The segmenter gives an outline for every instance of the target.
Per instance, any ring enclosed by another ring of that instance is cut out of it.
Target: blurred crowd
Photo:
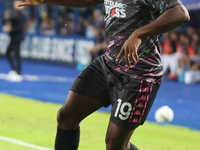
[[[31,34],[40,34],[50,36],[58,35],[61,36],[69,35],[73,35],[75,34],[79,36],[83,36],[89,39],[91,39],[95,41],[95,48],[91,49],[87,51],[92,54],[93,59],[98,56],[105,52],[106,48],[106,46],[104,38],[105,35],[104,28],[103,13],[102,6],[86,8],[82,8],[78,9],[78,13],[77,16],[74,8],[59,6],[57,6],[57,8],[59,13],[55,14],[55,6],[46,4],[48,5],[42,5],[37,9],[30,6],[25,11],[27,15],[27,18],[26,33]],[[5,12],[5,19],[4,24],[2,28],[3,30],[7,25],[6,19],[10,17],[8,16],[13,13],[10,12],[13,10],[8,8]],[[40,11],[37,15],[36,11]]]
[[[178,82],[183,82],[187,84],[191,83],[198,82],[200,81],[200,30],[192,26],[189,26],[186,32],[176,32],[174,31],[164,34],[164,40],[160,43],[162,48],[162,54],[163,68],[164,74],[168,76],[170,79],[174,79],[180,81]]]
[[[28,17],[27,28],[27,33],[32,34],[38,33],[51,36],[52,35],[60,34],[61,35],[70,35],[74,34],[75,31],[77,33],[76,34],[81,36],[85,36],[89,38],[94,38],[98,34],[99,30],[104,28],[103,19],[103,15],[101,10],[92,7],[90,8],[83,8],[79,9],[78,17],[76,23],[74,20],[75,16],[74,9],[72,8],[65,7],[59,6],[59,14],[57,14],[56,21],[54,15],[52,15],[53,9],[52,7],[52,11],[49,7],[45,8],[45,6],[49,6],[44,4],[44,10],[40,11],[38,20],[35,19],[35,17]],[[49,8],[50,10],[46,9]],[[76,30],[75,28],[76,25]]]

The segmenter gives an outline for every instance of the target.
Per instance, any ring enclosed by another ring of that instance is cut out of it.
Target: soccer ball
[[[155,114],[155,119],[158,123],[162,124],[166,124],[170,123],[173,119],[174,117],[174,113],[172,109],[170,107],[166,106],[161,106],[163,107],[158,108]]]

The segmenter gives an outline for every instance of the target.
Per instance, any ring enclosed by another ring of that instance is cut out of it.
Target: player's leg
[[[110,105],[110,98],[109,93],[107,87],[107,81],[104,76],[103,70],[98,68],[102,67],[101,66],[99,62],[99,58],[98,58],[90,65],[80,74],[79,75],[74,82],[69,93],[66,101],[62,108],[59,110],[57,119],[58,121],[58,128],[55,147],[56,150],[76,150],[78,146],[79,140],[80,129],[79,128],[79,123],[86,117],[103,106],[105,106],[105,107]]]
[[[56,138],[55,147],[56,150],[76,150],[78,149],[79,139],[80,134],[79,123],[86,117],[103,106],[104,105],[97,100],[78,94],[74,92],[70,91],[65,103],[61,109],[59,110],[57,119],[58,125]]]
[[[130,146],[129,141],[129,140],[133,132],[138,126],[143,124],[153,103],[158,90],[160,86],[160,82],[151,83],[144,80],[135,79],[124,75],[120,76],[121,75],[117,76],[117,78],[114,76],[111,77],[113,81],[114,87],[110,88],[113,90],[111,91],[112,103],[113,107],[111,111],[110,123],[109,124],[106,138],[107,150],[136,150],[139,149],[135,146],[131,144]]]
[[[10,65],[11,69],[11,70],[15,70],[13,59],[12,54],[14,46],[13,45],[12,38],[11,41],[8,47],[6,52],[6,56]]]
[[[72,130],[78,127],[79,123],[86,117],[103,106],[103,104],[99,102],[99,101],[92,98],[87,97],[79,94],[72,91],[70,91],[67,98],[65,103],[62,107],[58,112],[57,118],[58,126],[64,130]]]
[[[106,146],[107,144],[106,150],[138,150],[138,148],[131,143],[129,143],[130,138],[134,131],[134,129],[124,128],[120,127],[116,125],[111,122],[110,122],[108,126],[108,128],[106,138]]]
[[[20,51],[21,41],[17,41],[19,42],[16,42],[14,52],[15,50],[15,57],[17,64],[16,70],[18,74],[21,74],[21,63],[22,59],[21,58]]]

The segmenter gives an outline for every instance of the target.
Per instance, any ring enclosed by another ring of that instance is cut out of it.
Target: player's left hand
[[[142,41],[136,34],[132,33],[132,34],[127,40],[122,47],[122,48],[116,59],[116,61],[118,61],[124,56],[125,56],[125,60],[128,67],[129,69],[131,66],[130,59],[132,60],[134,64],[138,64],[137,63],[139,60],[138,53],[137,55],[137,50],[140,45]]]

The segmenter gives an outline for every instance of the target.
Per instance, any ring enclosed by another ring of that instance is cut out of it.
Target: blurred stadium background
[[[36,6],[27,6],[24,10],[27,16],[26,33],[26,37],[21,46],[21,54],[23,58],[22,71],[23,82],[11,82],[7,80],[7,75],[10,70],[10,67],[6,59],[5,55],[10,39],[9,35],[3,31],[8,23],[4,16],[10,16],[12,9],[13,1],[9,0],[0,0],[0,94],[12,95],[25,98],[29,98],[45,102],[63,104],[70,88],[77,75],[96,57],[105,52],[106,48],[104,38],[103,5],[89,8],[71,8],[59,6],[46,5]],[[172,125],[184,126],[189,128],[200,134],[200,98],[199,94],[200,90],[200,17],[200,0],[181,0],[190,13],[191,21],[184,25],[170,32],[165,34],[161,37],[160,44],[162,51],[165,75],[164,80],[155,102],[146,121],[155,122],[154,116],[156,109],[163,105],[167,105],[173,109],[175,116]],[[3,101],[6,101],[4,95],[0,95],[0,109],[4,110]],[[111,107],[99,109],[102,112],[109,112]],[[3,124],[4,116],[0,114],[0,128]],[[5,133],[0,130],[0,136],[10,136]],[[187,150],[195,150],[189,148]]]

